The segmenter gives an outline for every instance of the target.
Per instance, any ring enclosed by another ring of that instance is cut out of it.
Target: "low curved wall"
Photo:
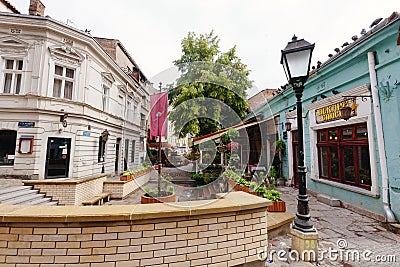
[[[153,171],[148,171],[146,173],[128,181],[117,181],[107,180],[104,182],[103,191],[106,192],[110,192],[111,194],[111,198],[118,199],[123,199],[130,195],[130,194],[134,192],[147,183],[152,175],[158,175]]]
[[[51,197],[53,201],[58,201],[59,205],[82,205],[82,202],[86,201],[90,199],[103,193],[103,183],[106,181],[107,177],[104,173],[100,175],[98,175],[82,178],[69,179],[35,180],[24,180],[24,185],[29,185],[36,189],[40,191],[40,193],[46,194],[47,197]]]
[[[17,266],[24,264],[31,266],[38,266],[42,264],[87,264],[91,266],[218,266],[247,266],[264,266],[257,258],[257,251],[267,245],[266,210],[271,201],[241,192],[232,192],[215,201],[196,201],[177,203],[173,206],[162,203],[158,204],[114,206],[84,207],[61,206],[57,207],[14,206],[0,205],[0,265]]]

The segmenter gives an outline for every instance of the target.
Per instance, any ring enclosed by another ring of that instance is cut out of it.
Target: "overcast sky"
[[[287,82],[282,68],[279,63],[281,51],[294,34],[312,43],[316,43],[312,63],[326,61],[329,53],[335,54],[334,49],[341,46],[347,40],[350,44],[352,35],[360,35],[362,28],[369,30],[369,25],[377,18],[386,18],[394,11],[400,12],[400,0],[337,0],[333,1],[319,0],[239,0],[108,0],[70,0],[66,1],[54,0],[42,0],[46,7],[45,14],[62,22],[66,22],[79,29],[90,29],[93,36],[119,39],[124,45],[149,79],[173,66],[172,62],[181,56],[181,40],[191,31],[198,34],[213,31],[221,38],[220,45],[223,52],[237,44],[237,54],[251,71],[250,77],[255,87],[248,93],[252,95],[258,90],[269,88],[277,88]],[[29,0],[9,0],[23,14],[28,13]]]

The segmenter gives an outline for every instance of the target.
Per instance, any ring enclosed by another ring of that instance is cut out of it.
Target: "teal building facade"
[[[393,222],[400,220],[400,97],[400,14],[396,12],[382,20],[368,31],[362,32],[361,36],[354,36],[348,45],[340,49],[336,49],[336,54],[330,55],[328,60],[319,64],[312,70],[303,94],[303,112],[305,163],[307,170],[307,188],[312,192],[341,200],[343,206],[358,211],[382,221]],[[284,128],[278,126],[279,138],[286,142],[287,154],[282,158],[283,174],[293,186],[297,184],[296,170],[297,138],[296,110],[294,110],[296,99],[292,88],[287,88],[268,101],[268,105],[263,106],[255,112],[257,116],[268,117],[272,115],[277,125],[284,125],[287,121],[291,123],[291,131],[286,132]],[[345,109],[350,111],[350,117],[346,120],[341,117]]]

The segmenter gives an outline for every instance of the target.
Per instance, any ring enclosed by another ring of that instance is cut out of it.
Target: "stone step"
[[[37,194],[38,192],[38,190],[32,190],[31,187],[26,187],[20,188],[20,187],[13,191],[9,192],[0,195],[0,201],[5,202],[21,196],[23,196],[27,194],[33,193]]]
[[[51,202],[46,202],[42,204],[39,205],[43,206],[58,206],[58,202],[50,201]]]
[[[48,205],[48,203],[54,203],[55,205],[59,204],[56,202],[52,202],[51,198],[45,197],[40,197],[42,198],[38,198],[29,202],[29,205]]]
[[[13,186],[11,187],[7,187],[3,189],[0,189],[0,196],[6,194],[11,193],[22,190],[29,190],[33,188],[30,186]]]
[[[28,193],[24,195],[19,196],[14,198],[3,201],[3,204],[12,205],[30,205],[32,201],[33,201],[44,198],[45,195],[43,194],[39,194],[32,192],[34,193]]]
[[[8,187],[0,190],[0,202],[7,205],[58,205],[58,203],[51,200],[51,198],[45,197],[45,194],[40,194],[38,190],[33,190],[31,186],[15,186],[13,187]]]
[[[333,197],[321,194],[319,194],[318,193],[317,198],[318,201],[333,207],[341,207],[341,201],[339,199],[333,198]]]

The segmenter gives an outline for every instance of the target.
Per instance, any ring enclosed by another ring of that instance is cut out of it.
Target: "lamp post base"
[[[312,231],[303,232],[293,227],[293,223],[291,226],[290,233],[292,236],[292,242],[291,251],[297,251],[300,260],[308,262],[313,262],[317,261],[318,257],[318,235],[317,230],[313,227]]]

